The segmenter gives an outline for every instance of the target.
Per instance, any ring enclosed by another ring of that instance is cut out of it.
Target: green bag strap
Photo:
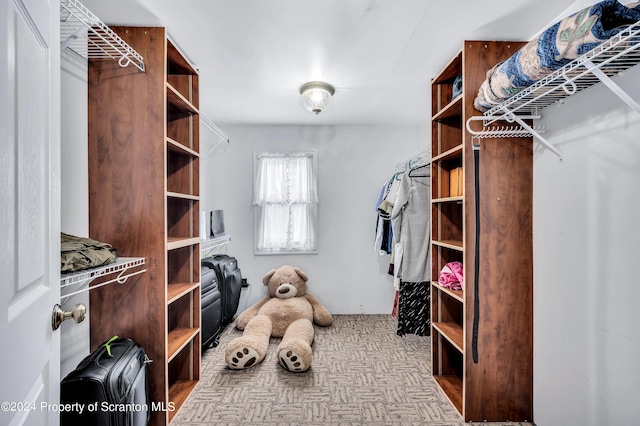
[[[109,356],[110,357],[112,357],[111,348],[110,344],[119,338],[117,337],[119,336],[115,335],[105,343],[103,345],[106,349]]]

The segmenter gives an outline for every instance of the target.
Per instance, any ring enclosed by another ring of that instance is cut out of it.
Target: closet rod
[[[546,129],[545,127],[531,126],[523,120],[534,120],[542,118],[538,115],[520,116],[508,112],[501,116],[490,116],[486,115],[469,117],[466,122],[466,130],[475,138],[519,137],[533,136],[559,157],[562,162],[562,154],[560,150],[554,146],[545,138],[541,135]],[[471,121],[480,121],[493,123],[499,120],[504,120],[510,123],[516,122],[521,127],[493,127],[495,128],[486,127],[481,131],[476,131],[471,128]]]

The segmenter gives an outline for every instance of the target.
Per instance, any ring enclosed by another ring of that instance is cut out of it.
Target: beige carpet
[[[316,337],[313,345],[314,357],[311,369],[304,373],[289,373],[278,365],[274,353],[280,339],[272,338],[269,353],[261,364],[246,370],[228,370],[224,361],[224,351],[228,342],[242,333],[231,326],[222,334],[219,347],[208,349],[202,356],[201,379],[196,389],[173,420],[171,426],[204,425],[289,425],[293,426],[308,425],[408,425],[458,426],[465,425],[458,414],[441,392],[430,375],[430,338],[411,335],[399,338],[396,334],[396,320],[389,315],[334,315],[334,325],[328,328],[316,327]],[[515,425],[520,423],[483,423],[487,425]]]

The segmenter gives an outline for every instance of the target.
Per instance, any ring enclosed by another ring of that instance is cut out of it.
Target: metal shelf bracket
[[[630,107],[638,113],[640,113],[640,105],[633,99],[618,85],[597,66],[589,60],[584,60],[584,66],[604,84],[617,96]]]
[[[209,119],[205,116],[201,114],[200,119],[209,136],[213,137],[215,141],[212,148],[207,152],[207,155],[211,154],[217,147],[223,144],[228,145],[229,143],[229,137],[218,127]]]

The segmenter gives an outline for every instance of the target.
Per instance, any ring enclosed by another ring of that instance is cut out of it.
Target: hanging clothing
[[[399,189],[402,177],[402,173],[396,173],[390,180],[388,186],[384,199],[379,202],[377,208],[380,215],[384,218],[389,219],[392,213],[393,207],[395,203]]]
[[[400,285],[398,309],[398,318],[397,335],[402,336],[409,334],[414,334],[420,336],[430,336],[430,286],[429,282],[406,282],[402,281]]]
[[[393,253],[392,255],[393,259],[393,269],[392,274],[394,278],[393,283],[395,289],[399,291],[401,278],[400,275],[400,269],[399,265],[403,264],[402,263],[403,255],[403,245],[399,243],[395,243]],[[398,267],[395,266],[398,265]]]
[[[402,178],[391,216],[392,228],[397,240],[394,272],[396,277],[394,283],[399,289],[397,335],[402,336],[409,333],[424,336],[430,336],[430,217],[431,207],[429,166],[414,170],[407,171]]]
[[[397,258],[394,267],[397,271],[397,275],[402,281],[413,282],[424,282],[430,280],[430,214],[431,210],[430,181],[429,173],[423,173],[430,169],[428,167],[420,170],[420,174],[411,175],[412,171],[406,171],[401,180],[391,217],[391,223],[396,242],[402,246],[403,254],[400,263]]]
[[[379,208],[389,195],[395,176],[385,183],[375,204],[375,209],[377,213],[376,231],[374,243],[374,249],[381,255],[391,254],[393,245],[393,238],[390,220],[390,212],[388,213]]]

